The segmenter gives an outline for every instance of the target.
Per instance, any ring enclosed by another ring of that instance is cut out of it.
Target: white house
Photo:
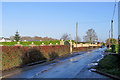
[[[0,42],[10,42],[12,41],[8,38],[0,38]]]

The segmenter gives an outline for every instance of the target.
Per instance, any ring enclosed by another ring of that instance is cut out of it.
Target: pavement
[[[25,69],[17,72],[16,70],[16,73],[13,75],[11,75],[4,78],[72,78],[70,79],[75,78],[96,78],[109,80],[112,79],[108,77],[94,72],[92,72],[88,69],[93,65],[95,65],[94,63],[98,61],[104,57],[104,50],[105,52],[106,48],[98,48],[100,49],[96,49],[91,51],[84,52],[83,54],[77,55],[73,57],[71,57],[64,59],[60,60],[56,62],[44,65],[40,65],[40,64],[32,66],[31,67],[31,68],[25,70]]]

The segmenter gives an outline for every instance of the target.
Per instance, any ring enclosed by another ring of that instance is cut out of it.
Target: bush
[[[46,60],[45,56],[40,52],[40,50],[35,49],[37,48],[32,48],[29,52],[28,57],[29,55],[28,60],[29,60],[28,63],[30,63],[42,60]]]
[[[60,56],[56,53],[54,52],[53,52],[49,54],[49,57],[54,59]]]
[[[2,69],[3,71],[6,70],[16,67],[18,67],[34,62],[48,59],[53,58],[59,57],[63,57],[69,55],[70,49],[68,45],[59,45],[55,46],[36,46],[32,47],[24,46],[2,46]]]
[[[119,45],[117,43],[115,46],[115,52],[118,53],[119,47]]]

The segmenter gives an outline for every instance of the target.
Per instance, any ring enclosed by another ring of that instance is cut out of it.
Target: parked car
[[[101,46],[100,47],[100,48],[104,48],[106,46],[103,45]]]

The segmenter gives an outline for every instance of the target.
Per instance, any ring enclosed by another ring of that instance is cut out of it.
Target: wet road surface
[[[10,76],[7,78],[103,78],[110,79],[107,77],[94,72],[92,72],[89,70],[87,69],[91,66],[97,61],[99,61],[102,57],[103,59],[104,50],[105,52],[106,48],[100,48],[92,51],[90,51],[86,52],[80,55],[75,56],[70,58],[58,61],[59,62],[48,64],[50,65],[40,66],[38,64],[38,66],[32,69],[24,71],[21,72],[16,74],[17,75]]]

